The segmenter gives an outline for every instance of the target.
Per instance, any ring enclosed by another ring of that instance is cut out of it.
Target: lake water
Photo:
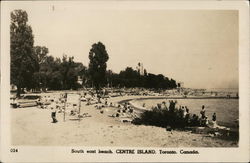
[[[217,123],[220,125],[224,125],[230,127],[236,127],[238,126],[239,112],[239,100],[237,99],[177,99],[177,108],[179,108],[179,105],[183,106],[187,106],[189,109],[191,114],[196,114],[200,116],[200,112],[202,105],[205,105],[206,113],[210,121],[212,118],[212,114],[215,112],[217,116]],[[144,102],[145,104],[147,109],[149,109],[153,106],[155,106],[159,103],[163,103],[161,102],[165,101],[168,107],[169,105],[169,100],[172,100],[170,99],[142,99],[140,100],[136,100],[136,103],[142,106]]]

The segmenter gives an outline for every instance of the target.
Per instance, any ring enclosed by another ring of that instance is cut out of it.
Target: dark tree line
[[[109,56],[103,43],[99,42],[92,45],[89,54],[89,67],[87,68],[81,63],[74,62],[74,58],[64,55],[63,58],[55,58],[49,54],[48,48],[41,46],[34,46],[34,38],[31,26],[27,25],[28,19],[28,14],[22,10],[14,10],[11,14],[10,37],[11,71],[11,84],[17,85],[17,96],[20,96],[20,94],[24,88],[28,90],[61,90],[76,89],[84,86],[87,87],[93,87],[97,90],[108,85],[111,87],[125,87],[130,88],[137,87],[141,87],[159,89],[165,89],[176,88],[176,83],[174,79],[169,79],[163,75],[159,74],[159,75],[148,73],[144,69],[144,76],[129,66],[118,74],[114,73],[110,70],[107,71],[107,63]],[[77,82],[80,76],[82,83]]]
[[[129,88],[138,87],[148,88],[159,89],[169,89],[176,88],[177,86],[176,80],[170,79],[161,74],[156,75],[151,73],[146,73],[146,69],[144,72],[144,75],[140,75],[140,73],[132,68],[131,67],[127,67],[125,70],[121,71],[120,72],[119,74],[113,73],[111,70],[107,71],[107,81],[111,87],[125,87]]]
[[[86,71],[86,67],[81,63],[74,62],[73,57],[67,57],[65,54],[62,59],[58,58],[54,58],[53,56],[47,56],[43,63],[41,63],[39,72],[37,72],[37,82],[35,83],[40,84],[35,88],[42,88],[52,90],[63,90],[76,89],[81,87],[81,84],[77,82],[78,80],[78,76],[82,76],[85,72]]]
[[[11,66],[11,84],[17,85],[17,96],[20,96],[20,94],[25,87],[27,90],[50,89],[54,90],[71,89],[76,89],[81,86],[77,81],[78,76],[83,76],[87,71],[85,66],[81,63],[77,63],[73,61],[74,57],[67,57],[65,54],[62,59],[53,57],[48,55],[49,51],[48,48],[40,46],[34,46],[34,37],[32,32],[32,28],[27,24],[28,20],[28,15],[26,11],[20,10],[14,10],[11,14],[10,37],[10,44]]]

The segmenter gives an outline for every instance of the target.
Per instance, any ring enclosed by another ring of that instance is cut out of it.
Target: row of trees
[[[177,86],[176,81],[172,79],[170,79],[161,74],[156,75],[151,73],[146,73],[148,72],[144,71],[144,75],[140,75],[140,73],[132,68],[131,67],[127,67],[125,70],[121,71],[120,72],[119,74],[113,73],[111,70],[107,71],[107,81],[109,84],[110,85],[114,87],[130,87],[128,88],[135,87],[151,88],[158,89],[169,89],[176,88]]]
[[[140,75],[140,73],[129,66],[118,74],[114,73],[110,70],[107,71],[107,63],[109,56],[103,43],[99,42],[92,45],[89,54],[89,63],[88,68],[81,63],[74,62],[74,57],[67,57],[65,54],[62,59],[60,58],[55,58],[49,55],[49,49],[43,46],[34,46],[34,38],[31,26],[27,25],[28,19],[27,11],[20,10],[16,10],[11,13],[10,37],[11,71],[11,84],[17,85],[17,95],[18,97],[23,89],[34,90],[40,89],[61,90],[76,89],[83,86],[89,87],[95,87],[97,90],[108,85],[114,87],[140,87],[160,89],[176,88],[176,83],[174,79],[169,79],[163,75],[157,75],[145,72],[144,75]],[[82,85],[77,81],[80,76],[83,85]]]
[[[55,89],[53,90],[68,89],[75,89],[81,86],[77,82],[77,77],[86,74],[86,67],[81,63],[74,62],[73,57],[67,57],[65,54],[62,59],[53,57],[48,55],[49,51],[47,47],[41,46],[34,46],[34,37],[32,32],[32,28],[27,24],[28,20],[28,16],[26,11],[20,10],[14,10],[11,14],[10,37],[11,70],[11,84],[17,85],[17,96],[20,96],[21,91],[25,88],[29,90],[34,90],[42,88]]]

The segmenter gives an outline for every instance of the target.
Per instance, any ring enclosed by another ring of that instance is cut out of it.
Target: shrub
[[[170,101],[169,110],[168,108],[164,109],[160,109],[160,107],[155,107],[150,110],[146,111],[141,114],[140,118],[135,118],[132,122],[133,124],[140,125],[140,124],[157,126],[160,127],[164,127],[171,126],[171,128],[183,128],[189,126],[198,126],[200,125],[200,121],[198,116],[194,114],[191,118],[189,112],[185,117],[182,109],[176,109],[175,106],[176,102]]]

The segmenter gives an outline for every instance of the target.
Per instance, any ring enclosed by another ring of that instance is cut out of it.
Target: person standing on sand
[[[105,100],[105,105],[107,106],[108,105],[107,98]]]
[[[57,123],[58,122],[56,118],[56,110],[52,105],[51,109],[51,113],[52,123]]]

